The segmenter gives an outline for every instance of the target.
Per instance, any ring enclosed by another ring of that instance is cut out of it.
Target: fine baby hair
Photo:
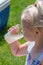
[[[33,23],[31,24],[35,27],[43,27],[43,1],[41,0],[37,0],[37,3],[36,1],[37,6],[31,5],[26,8],[23,12],[21,18],[22,23],[24,21],[25,21],[29,23]]]

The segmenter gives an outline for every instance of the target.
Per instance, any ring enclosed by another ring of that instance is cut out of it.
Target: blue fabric
[[[36,65],[39,64],[40,65],[40,63],[43,58],[43,53],[41,53],[39,57],[37,59],[35,63]]]
[[[24,65],[40,65],[41,61],[43,58],[43,54],[42,52],[36,60],[32,59],[31,54],[30,56],[30,52],[29,55],[27,52],[26,64]]]

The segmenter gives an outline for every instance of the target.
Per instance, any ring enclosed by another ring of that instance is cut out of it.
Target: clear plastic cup
[[[24,37],[21,31],[22,27],[20,24],[18,24],[19,32],[18,34],[11,34],[12,30],[5,34],[4,37],[6,41],[10,44]]]

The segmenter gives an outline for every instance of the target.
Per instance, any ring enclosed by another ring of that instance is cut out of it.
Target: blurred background
[[[0,32],[0,65],[24,65],[25,63],[26,57],[25,56],[21,57],[16,57],[12,54],[10,50],[10,46],[4,39],[4,35],[10,27],[15,25],[19,23],[21,23],[21,15],[23,10],[29,5],[34,3],[36,1],[34,0],[11,0],[10,5],[10,9],[8,22],[6,27],[1,31]],[[23,39],[20,40],[21,44],[22,44],[26,41]]]

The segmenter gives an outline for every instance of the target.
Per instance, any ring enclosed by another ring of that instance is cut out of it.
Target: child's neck
[[[35,48],[38,50],[36,51],[43,50],[43,37],[40,37],[40,39],[34,43],[37,43],[35,44]]]
[[[42,54],[43,50],[43,38],[40,38],[40,40],[36,41],[36,43],[32,50],[31,51],[31,55],[32,55],[34,59],[38,57],[41,52]]]

